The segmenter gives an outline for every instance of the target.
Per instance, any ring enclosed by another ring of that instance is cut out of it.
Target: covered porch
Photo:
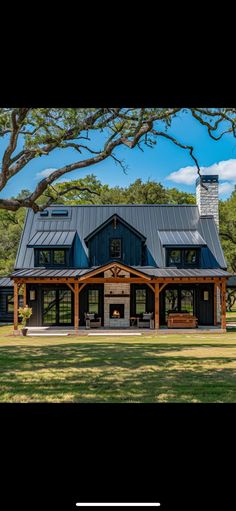
[[[171,268],[162,269],[147,267],[130,267],[117,262],[113,262],[96,268],[79,269],[49,270],[40,268],[28,270],[17,270],[12,276],[14,283],[14,331],[18,332],[18,308],[19,290],[23,289],[23,303],[33,308],[32,320],[29,324],[29,328],[48,328],[67,329],[74,334],[86,333],[97,334],[118,329],[142,334],[142,325],[138,329],[137,320],[144,311],[152,314],[154,331],[169,333],[178,331],[167,327],[167,320],[169,312],[179,312],[184,311],[196,314],[200,320],[198,328],[190,331],[226,330],[226,282],[229,274],[223,270],[179,270]],[[90,332],[86,329],[84,314],[93,311],[101,318],[101,326]],[[110,316],[115,304],[121,312],[119,319]],[[45,316],[44,306],[47,306],[47,324],[42,323]],[[153,329],[144,328],[144,332],[153,333]],[[50,318],[57,323],[50,326]],[[138,290],[146,290],[143,294]],[[206,322],[204,326],[204,317]]]

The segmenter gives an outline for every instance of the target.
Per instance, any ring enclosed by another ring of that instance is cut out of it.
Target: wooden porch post
[[[78,283],[75,283],[74,286],[74,324],[75,332],[78,333],[79,323],[79,287]]]
[[[14,280],[14,331],[17,331],[18,329],[18,285]]]
[[[226,281],[224,278],[221,285],[221,327],[222,329],[226,329]]]
[[[155,329],[159,329],[159,283],[155,283]]]
[[[217,285],[218,284],[214,283],[214,305],[213,303],[214,309],[214,326],[218,325],[217,324]]]
[[[25,307],[27,304],[27,285],[25,282],[23,289],[23,306]]]

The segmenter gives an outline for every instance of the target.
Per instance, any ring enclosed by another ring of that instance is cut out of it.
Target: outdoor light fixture
[[[30,300],[33,301],[36,299],[36,291],[34,290],[30,290]]]
[[[204,291],[204,301],[208,301],[209,299],[209,292],[208,291]]]

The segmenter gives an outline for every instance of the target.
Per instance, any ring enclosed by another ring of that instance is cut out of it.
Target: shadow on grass
[[[193,356],[181,357],[181,351],[189,345],[161,345],[155,346],[151,344],[139,345],[134,343],[130,344],[75,344],[52,346],[40,346],[2,347],[0,351],[0,401],[39,402],[48,401],[89,402],[236,402],[236,360],[232,357],[206,357],[202,359],[198,359]],[[172,351],[178,352],[179,356],[170,355]]]

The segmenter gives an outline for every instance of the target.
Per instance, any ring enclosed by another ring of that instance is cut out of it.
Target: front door
[[[73,319],[72,294],[71,290],[67,289],[43,289],[42,318],[42,324],[50,326],[66,326],[72,325]]]

